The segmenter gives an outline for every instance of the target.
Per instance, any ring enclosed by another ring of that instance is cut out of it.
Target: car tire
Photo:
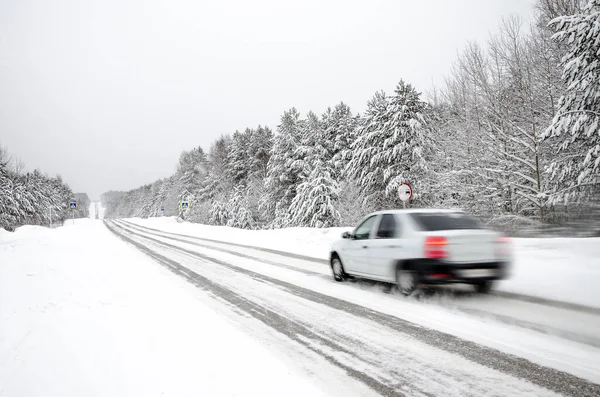
[[[413,270],[402,269],[398,269],[396,273],[396,282],[398,290],[404,295],[407,296],[414,292],[418,286],[417,273]]]
[[[477,293],[484,294],[489,293],[491,290],[494,284],[492,280],[484,280],[486,281],[481,281],[474,284],[475,289]]]
[[[346,280],[349,277],[346,273],[340,258],[336,255],[334,255],[331,260],[331,266],[334,280],[337,282],[341,282]]]

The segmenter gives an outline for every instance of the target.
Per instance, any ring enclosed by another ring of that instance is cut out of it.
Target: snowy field
[[[82,219],[58,229],[25,226],[12,233],[0,230],[0,396],[14,397],[51,396],[251,396],[314,396],[325,395],[304,375],[299,375],[256,340],[243,333],[231,322],[201,302],[198,289],[154,263],[149,258],[113,236],[101,221]]]
[[[496,290],[600,308],[600,238],[517,238],[512,240],[515,260],[510,279],[503,281],[497,286]],[[220,226],[199,225],[187,222],[179,223],[172,217],[142,219],[136,218],[129,220],[137,224],[170,232],[279,250],[327,260],[331,242],[340,238],[341,234],[351,228],[331,228],[325,229],[303,228],[291,228],[276,230],[265,230],[253,231]]]

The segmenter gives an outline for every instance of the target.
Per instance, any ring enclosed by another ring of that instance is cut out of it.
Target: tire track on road
[[[215,263],[234,271],[284,288],[289,292],[302,298],[334,308],[375,322],[407,335],[429,345],[460,356],[488,368],[493,369],[517,378],[526,380],[541,387],[566,395],[589,397],[600,395],[600,385],[588,381],[567,373],[533,363],[531,361],[471,342],[436,330],[424,328],[413,323],[349,302],[294,285],[259,273],[232,265],[222,260],[161,241],[154,238],[128,231],[122,225],[112,224],[116,227],[140,238],[170,249],[185,253],[191,256]],[[187,272],[195,274],[190,269],[184,268]],[[139,243],[134,243],[138,247],[145,247]]]
[[[187,240],[184,238],[167,236],[157,232],[152,232],[144,230],[145,228],[125,221],[117,220],[116,224],[122,224],[126,227],[132,229],[145,233],[164,238],[193,245],[200,247],[222,252],[237,256],[242,258],[254,260],[258,260],[264,263],[309,275],[323,276],[323,273],[316,272],[298,267],[292,266],[262,258],[246,254],[220,247],[217,247]],[[212,241],[210,242],[214,243],[216,242]]]
[[[118,221],[144,229],[173,236],[189,238],[195,240],[232,246],[235,247],[250,249],[265,252],[295,259],[298,259],[315,263],[329,265],[329,261],[322,259],[293,253],[284,251],[261,247],[230,242],[193,236],[177,233],[169,232],[140,225],[121,219],[118,220]]]
[[[211,239],[165,231],[140,225],[132,222],[120,219],[119,221],[129,226],[133,226],[160,234],[167,238],[168,235],[177,237],[181,237],[199,241],[219,244],[265,252],[290,258],[297,259],[319,264],[330,265],[328,260],[272,249],[249,245],[242,244],[219,240]],[[490,294],[498,297],[517,300],[570,310],[581,312],[594,315],[600,315],[600,308],[592,307],[574,303],[566,302],[544,298],[521,294],[501,291],[491,291]],[[205,247],[210,248],[210,246]]]
[[[193,271],[158,253],[115,230],[105,221],[109,230],[122,240],[132,245],[174,273],[186,279],[197,287],[202,289],[225,301],[286,336],[298,343],[322,356],[330,363],[346,371],[348,375],[364,383],[383,396],[395,396],[402,397],[403,395],[393,388],[373,378],[366,374],[346,365],[334,357],[323,352],[307,340],[312,340],[336,350],[340,350],[344,353],[351,354],[351,352],[331,343],[326,339],[313,332],[300,324],[293,322],[273,311],[257,304]],[[174,245],[169,248],[176,249]],[[117,228],[121,227],[113,223]]]
[[[503,323],[529,329],[544,334],[554,335],[562,338],[600,348],[600,339],[586,336],[560,329],[551,327],[547,325],[541,325],[521,318],[517,318],[506,315],[491,313],[474,308],[464,307],[460,305],[447,302],[439,306],[452,309],[479,318],[490,318]],[[128,228],[151,235],[208,249],[226,253],[240,257],[283,268],[295,271],[312,276],[324,277],[323,273],[313,271],[299,267],[287,265],[280,262],[274,261],[228,249],[194,241],[189,237],[185,238],[166,235],[164,232],[158,232],[150,231],[146,228],[129,222],[118,220],[117,223],[123,225]],[[364,282],[370,281],[360,280]]]

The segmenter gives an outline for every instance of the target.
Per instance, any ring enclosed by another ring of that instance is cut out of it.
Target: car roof
[[[443,213],[464,212],[460,209],[444,209],[422,208],[417,209],[401,209],[383,210],[371,213],[370,215],[389,214],[394,214],[427,213]]]

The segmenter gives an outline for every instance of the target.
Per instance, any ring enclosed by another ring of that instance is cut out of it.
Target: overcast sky
[[[380,88],[390,93],[401,77],[425,92],[441,81],[467,40],[485,41],[504,15],[516,14],[531,19],[533,0],[294,0],[231,0],[211,1],[189,0],[38,0],[0,0],[0,143],[26,163],[28,169],[39,168],[50,175],[61,174],[76,192],[86,192],[95,200],[105,191],[130,189],[173,174],[180,151],[201,145],[206,151],[217,136],[260,124],[275,128],[283,111],[294,106],[304,114],[311,109],[319,113],[343,100],[355,111],[363,111],[368,99]]]

